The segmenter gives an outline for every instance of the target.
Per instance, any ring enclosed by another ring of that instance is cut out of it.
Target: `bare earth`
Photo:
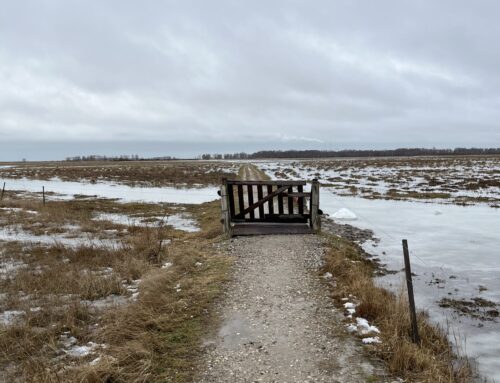
[[[328,293],[328,287],[317,274],[323,254],[322,237],[313,235],[299,236],[272,236],[235,238],[222,245],[236,260],[233,280],[227,286],[225,297],[219,307],[222,325],[212,339],[206,339],[205,369],[197,381],[201,382],[363,382],[380,373],[362,354],[361,345],[347,335],[342,320],[342,314],[333,305]]]

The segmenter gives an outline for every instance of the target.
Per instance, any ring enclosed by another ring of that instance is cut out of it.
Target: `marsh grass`
[[[105,181],[116,182],[133,186],[164,186],[181,185],[208,184],[217,185],[222,177],[236,177],[234,166],[229,162],[201,161],[130,161],[118,162],[97,162],[93,163],[69,162],[27,163],[11,168],[0,169],[0,178],[30,178],[46,180],[56,178],[66,181],[85,181],[93,183]]]
[[[348,297],[351,293],[357,300],[356,315],[365,318],[377,326],[381,332],[382,345],[369,346],[373,353],[384,361],[390,373],[410,381],[427,382],[452,382],[463,383],[472,381],[472,370],[467,360],[455,354],[452,346],[448,340],[444,331],[430,323],[427,315],[423,312],[418,312],[418,324],[421,341],[420,345],[412,344],[408,304],[404,294],[396,295],[374,284],[373,277],[376,266],[364,258],[357,246],[337,237],[328,237],[329,243],[329,250],[326,256],[326,263],[323,271],[332,273],[336,282],[336,287],[331,290],[332,295],[337,303],[341,304],[343,298]]]
[[[23,313],[9,325],[0,327],[0,381],[53,382],[103,382],[186,381],[193,372],[203,332],[210,323],[209,305],[225,279],[230,260],[215,253],[212,246],[220,234],[219,209],[217,202],[193,206],[187,205],[182,208],[198,221],[201,231],[196,233],[186,233],[155,221],[146,226],[131,226],[93,220],[94,215],[102,212],[146,216],[166,216],[180,210],[178,206],[163,204],[123,204],[108,200],[50,201],[46,206],[25,196],[10,194],[0,205],[11,210],[0,210],[0,226],[18,226],[34,235],[64,233],[68,224],[77,236],[113,238],[121,243],[121,247],[91,246],[68,247],[55,243],[51,245],[28,245],[16,242],[0,243],[1,262],[18,262],[21,266],[0,279],[1,298],[0,307],[2,312],[9,310]],[[75,338],[75,345],[84,346],[92,343],[97,345],[90,354],[79,358],[69,355],[60,338],[66,334]],[[166,262],[173,264],[168,269],[160,267]]]

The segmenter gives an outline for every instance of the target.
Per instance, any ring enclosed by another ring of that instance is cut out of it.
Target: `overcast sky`
[[[261,148],[387,148],[403,146],[449,147],[460,146],[500,146],[500,1],[416,0],[274,1],[200,0],[196,1],[56,0],[0,0],[0,159],[36,158],[89,153],[111,154],[119,152],[157,155],[183,151],[188,155],[207,149],[211,151],[254,150]]]

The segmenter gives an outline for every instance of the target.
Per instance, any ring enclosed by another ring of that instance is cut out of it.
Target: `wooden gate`
[[[230,236],[237,235],[282,234],[296,234],[313,233],[320,230],[319,205],[319,183],[316,179],[312,181],[310,192],[305,192],[306,181],[244,181],[223,179],[220,192],[222,209],[222,221],[225,233]]]

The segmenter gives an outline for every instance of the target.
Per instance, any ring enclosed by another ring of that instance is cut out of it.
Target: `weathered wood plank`
[[[311,193],[309,192],[294,192],[288,193],[290,192],[287,192],[283,193],[283,196],[288,197],[300,197],[304,198],[305,197],[307,198],[311,196]],[[298,186],[299,188],[302,186]]]
[[[319,183],[316,179],[312,181],[311,190],[311,205],[310,212],[311,216],[310,223],[311,227],[315,232],[319,232],[321,229],[321,221],[319,213]]]
[[[292,224],[288,223],[286,224],[275,223],[277,224],[247,223],[243,223],[241,224],[235,224],[233,231],[233,235],[237,236],[252,235],[261,235],[284,234],[312,234],[313,230],[306,224]]]
[[[252,181],[232,180],[228,180],[228,184],[239,185],[274,185],[291,186],[306,185],[307,181],[289,181],[285,180],[281,181]]]
[[[257,190],[258,200],[262,200],[263,198],[263,185],[257,185]],[[261,204],[259,207],[259,218],[263,218],[265,213],[264,212],[264,204]]]
[[[234,218],[235,214],[234,192],[233,185],[229,184],[227,184],[227,189],[229,205],[229,209],[231,218]]]
[[[237,185],[238,197],[238,202],[239,208],[238,217],[244,210],[244,199],[243,186],[241,185]]]
[[[293,193],[293,187],[289,187],[288,190],[287,207],[288,205],[288,214],[292,215],[294,212],[294,201],[292,196],[290,196],[290,193]]]
[[[294,196],[298,197],[298,212],[299,214],[303,214],[304,212],[304,197],[309,197],[310,195],[310,193],[303,193],[303,186],[301,185],[297,186],[298,192],[297,194],[296,192]]]
[[[222,179],[222,183],[220,188],[221,202],[221,223],[223,224],[223,228],[224,234],[231,238],[232,234],[231,219],[228,205],[227,184],[226,179]]]
[[[268,210],[269,214],[274,214],[274,198],[271,198],[268,202]],[[272,185],[267,185],[267,195],[273,194],[272,193],[273,189]]]
[[[251,185],[247,185],[247,189],[248,203],[249,207],[253,206],[254,205],[253,192],[253,186]],[[248,211],[251,220],[255,219],[255,208]]]
[[[284,214],[284,207],[283,198],[283,194],[279,194],[278,197],[278,210],[279,214]],[[284,187],[280,185],[278,185],[278,188],[283,188],[285,191],[288,187],[286,186]]]

